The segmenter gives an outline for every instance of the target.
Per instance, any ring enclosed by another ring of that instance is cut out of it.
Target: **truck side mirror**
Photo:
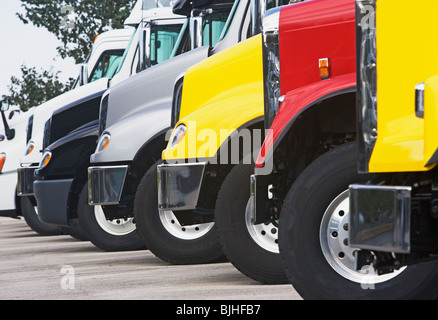
[[[80,87],[81,86],[87,84],[88,82],[88,65],[85,63],[84,63],[80,65],[79,82]]]
[[[196,48],[201,47],[203,43],[203,35],[202,31],[203,17],[201,16],[194,16],[194,12],[192,10],[192,16],[190,19],[190,32],[191,48],[192,50]]]
[[[4,112],[5,111],[9,110],[10,105],[8,100],[4,99],[5,100],[1,100],[1,106],[0,110]]]
[[[139,36],[139,71],[142,71],[151,66],[151,25],[149,24],[143,28],[140,29]]]

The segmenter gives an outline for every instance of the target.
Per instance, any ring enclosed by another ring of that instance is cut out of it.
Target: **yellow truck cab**
[[[269,1],[270,5],[258,0],[253,0],[251,6],[253,23],[245,25],[246,41],[243,37],[240,42],[232,47],[218,53],[187,69],[181,82],[176,81],[172,111],[172,125],[174,129],[169,138],[168,146],[162,153],[162,164],[158,165],[155,172],[155,180],[158,180],[158,202],[155,207],[160,219],[157,226],[149,219],[143,224],[138,222],[137,227],[145,239],[148,249],[162,259],[175,264],[202,263],[211,262],[224,258],[224,252],[230,262],[236,256],[242,257],[242,248],[233,253],[225,247],[221,230],[231,225],[228,220],[237,215],[245,227],[245,211],[250,195],[249,177],[253,172],[255,158],[264,139],[264,111],[261,18],[267,9],[282,5],[282,1]],[[262,282],[283,283],[287,281],[281,266],[281,262],[277,252],[267,252],[274,258],[269,263],[273,272],[269,274],[258,274],[256,270],[252,270],[257,255],[250,249],[245,250],[253,261],[237,262],[239,270],[251,277]],[[279,251],[275,241],[276,226],[272,225],[263,225],[252,232],[269,233],[270,246]],[[228,203],[221,201],[224,190],[235,194],[236,203]],[[236,241],[242,247],[253,240],[248,236],[246,240]],[[229,176],[233,169],[242,176],[237,178]],[[236,225],[234,234],[242,234],[240,227]],[[154,198],[145,194],[145,200]],[[231,204],[232,211],[224,207]],[[235,183],[236,180],[244,186]]]
[[[356,0],[357,141],[328,152],[304,171],[294,184],[308,182],[301,190],[293,186],[291,192],[282,209],[292,211],[302,233],[282,233],[280,244],[284,249],[300,235],[306,240],[305,232],[309,229],[297,217],[311,214],[309,202],[320,209],[323,218],[319,225],[314,224],[315,230],[328,228],[332,231],[325,237],[321,237],[320,247],[325,249],[324,243],[336,243],[338,238],[345,246],[331,246],[331,255],[344,262],[348,259],[362,275],[353,279],[354,270],[335,268],[336,273],[317,262],[317,257],[306,248],[307,262],[292,255],[285,259],[285,267],[302,279],[297,287],[303,299],[436,299],[438,295],[438,263],[436,259],[438,251],[438,198],[437,151],[438,146],[437,129],[438,67],[435,62],[438,54],[438,46],[434,40],[436,25],[435,13],[438,8],[438,2],[434,0],[412,2],[407,0]],[[323,250],[321,257],[328,257],[328,253]],[[280,227],[288,221],[280,219]]]
[[[350,225],[349,235],[351,247],[359,249],[357,268],[362,268],[374,260],[373,268],[380,274],[393,274],[407,268],[400,275],[410,272],[411,276],[401,280],[405,292],[395,298],[437,299],[438,295],[436,284],[438,280],[437,261],[432,261],[438,254],[438,201],[437,186],[438,178],[436,165],[438,161],[437,117],[438,105],[438,67],[435,62],[438,52],[438,46],[433,39],[436,27],[434,12],[438,9],[438,2],[430,0],[413,4],[407,1],[379,0],[375,1],[358,1],[358,6],[368,6],[374,9],[370,27],[363,23],[357,33],[361,50],[357,58],[359,87],[357,109],[358,115],[358,172],[371,173],[375,176],[368,184],[351,184],[349,188],[350,196]],[[400,24],[398,18],[408,6],[410,19],[403,21],[403,32],[396,26]],[[357,17],[364,20],[366,12]],[[401,65],[404,72],[399,73]]]

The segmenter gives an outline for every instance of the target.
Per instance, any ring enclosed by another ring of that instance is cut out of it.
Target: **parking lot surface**
[[[150,300],[302,300],[291,285],[263,285],[243,275],[228,262],[200,265],[171,265],[157,258],[147,250],[120,252],[104,252],[87,241],[79,241],[67,235],[51,236],[41,236],[32,231],[23,220],[0,217],[0,300]]]

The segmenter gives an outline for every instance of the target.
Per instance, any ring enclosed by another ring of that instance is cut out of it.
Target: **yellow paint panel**
[[[182,117],[175,127],[182,123],[186,125],[188,129],[184,138],[178,146],[164,150],[161,157],[166,160],[177,159],[188,159],[212,157],[216,154],[220,146],[232,132],[250,121],[264,116],[263,87],[262,41],[260,36],[255,36],[207,59],[190,68],[185,75],[180,116]]]
[[[436,12],[438,12],[438,1],[434,0],[409,1],[405,0],[377,0],[376,8],[377,60],[377,124],[378,136],[369,165],[371,172],[418,171],[424,171],[430,151],[425,152],[425,120],[415,117],[415,85],[425,81],[438,73],[438,65],[436,61],[438,54],[438,43],[435,39],[436,35]]]

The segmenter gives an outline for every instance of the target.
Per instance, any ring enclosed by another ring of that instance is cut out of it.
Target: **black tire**
[[[222,260],[224,256],[219,244],[217,231],[214,227],[208,228],[200,236],[196,235],[196,231],[188,233],[190,237],[186,239],[179,237],[177,232],[173,233],[173,225],[167,229],[164,225],[158,209],[157,172],[157,165],[163,162],[157,161],[144,175],[137,189],[134,206],[134,214],[138,230],[142,236],[147,247],[154,255],[163,260],[172,264],[199,264],[216,262]],[[193,230],[194,227],[187,226],[186,231]],[[176,223],[175,226],[177,226],[177,219],[174,219]],[[175,227],[175,231],[178,231],[178,227]]]
[[[64,233],[64,234],[68,235],[77,240],[82,241],[89,241],[88,237],[85,234],[82,229],[79,223],[78,219],[73,219],[69,221],[70,225],[67,227],[61,227]]]
[[[86,183],[83,187],[78,200],[78,215],[80,227],[88,239],[97,247],[105,251],[128,251],[145,249],[145,246],[141,237],[136,230],[135,225],[133,227],[131,219],[127,222],[131,225],[127,225],[124,220],[122,225],[114,224],[106,220],[103,213],[95,214],[95,206],[90,206],[88,203],[88,186]],[[100,216],[103,220],[98,220],[97,216]],[[126,230],[121,228],[125,226],[129,228]],[[108,227],[114,229],[104,229]]]
[[[336,217],[336,212],[340,212],[339,217],[349,217],[342,215],[340,210],[330,211],[337,202],[333,200],[342,194],[345,198],[348,211],[348,193],[344,192],[351,183],[359,183],[369,180],[369,176],[359,175],[357,171],[356,152],[356,143],[351,143],[338,147],[328,152],[317,159],[307,167],[293,184],[284,202],[280,217],[279,241],[280,253],[287,276],[295,289],[305,299],[386,299],[390,300],[401,299],[435,299],[438,295],[438,288],[436,284],[438,277],[438,262],[434,261],[410,266],[397,274],[387,274],[391,278],[379,283],[365,283],[360,280],[355,282],[337,272],[328,262],[322,250],[324,246],[324,237],[329,238],[325,228],[321,228],[320,237],[320,227],[327,217]],[[328,213],[334,212],[334,214],[324,215],[326,208]],[[346,252],[349,246],[345,246]]]
[[[222,185],[216,202],[215,217],[216,227],[220,235],[220,240],[224,252],[229,261],[242,273],[250,278],[262,283],[269,284],[281,284],[288,283],[281,261],[276,241],[278,236],[276,224],[254,226],[247,222],[247,215],[246,211],[250,194],[250,176],[254,171],[254,165],[239,164],[234,167],[227,176]]]
[[[36,205],[33,204],[33,198],[26,196],[22,196],[24,197],[20,197],[20,201],[21,211],[24,218],[29,227],[34,231],[40,235],[45,236],[59,235],[64,234],[62,228],[57,226],[45,223],[39,220],[37,212],[35,209]]]

